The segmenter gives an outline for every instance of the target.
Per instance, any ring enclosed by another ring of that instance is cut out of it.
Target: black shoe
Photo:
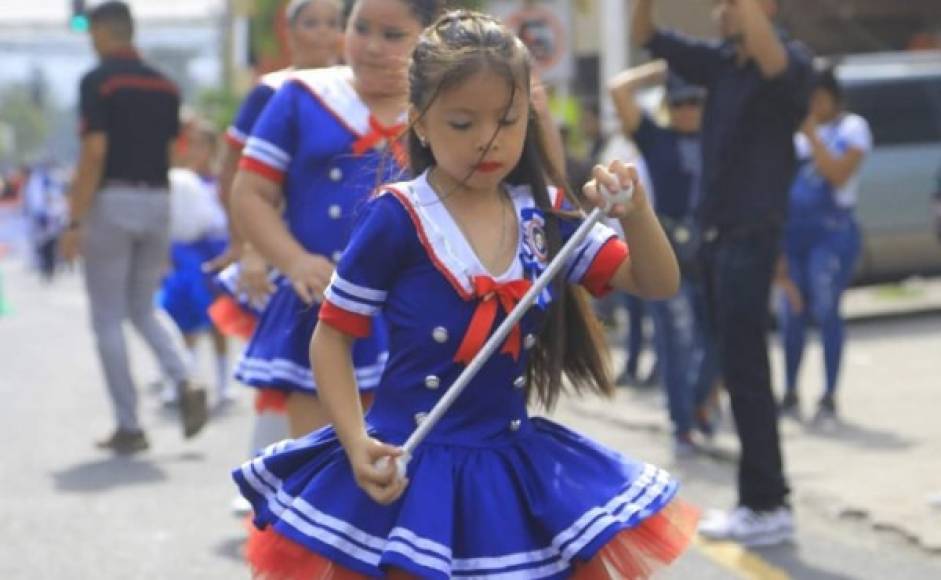
[[[837,417],[837,412],[835,402],[832,396],[826,395],[818,402],[818,407],[813,419],[816,424],[836,421]]]
[[[789,417],[800,420],[800,406],[798,397],[796,391],[787,391],[783,398],[781,400],[778,407],[779,415],[783,417]]]
[[[179,395],[178,397],[184,436],[186,438],[190,438],[199,433],[208,421],[208,410],[207,397],[205,389],[195,387],[189,381],[185,381],[179,384]]]
[[[96,442],[96,447],[100,449],[109,450],[122,455],[128,455],[147,450],[149,447],[149,443],[144,433],[140,430],[134,431],[118,429],[109,438]]]

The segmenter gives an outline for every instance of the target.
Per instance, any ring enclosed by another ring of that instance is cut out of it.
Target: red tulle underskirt
[[[255,315],[247,311],[232,298],[228,296],[220,296],[209,307],[208,314],[214,326],[225,336],[232,336],[246,340],[250,339],[255,329],[257,322]]]
[[[687,548],[695,532],[698,519],[698,510],[680,500],[673,500],[668,506],[636,527],[619,533],[606,544],[590,561],[577,565],[572,577],[577,580],[634,580],[648,578],[656,571],[670,564]],[[268,529],[261,531],[253,528],[245,548],[245,554],[256,580],[364,580],[367,576],[343,567]],[[395,580],[411,579],[415,577],[400,570],[390,570],[385,577]]]
[[[283,414],[287,414],[287,403],[288,393],[282,390],[261,388],[257,390],[254,403],[256,414],[270,413]]]

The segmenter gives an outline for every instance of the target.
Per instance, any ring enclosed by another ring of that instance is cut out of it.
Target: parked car
[[[939,241],[937,197],[941,188],[941,50],[909,53],[883,53],[845,57],[834,63],[845,93],[846,108],[866,118],[873,131],[874,148],[862,167],[859,202],[857,212],[861,226],[863,247],[854,283],[858,285],[895,281],[912,276],[941,274],[941,245]]]

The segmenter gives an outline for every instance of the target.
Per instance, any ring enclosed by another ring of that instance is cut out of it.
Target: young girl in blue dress
[[[255,124],[247,140],[233,190],[233,212],[239,230],[266,261],[287,277],[270,298],[235,375],[249,386],[287,391],[287,411],[291,434],[298,437],[328,422],[316,395],[318,389],[309,367],[308,347],[324,290],[349,238],[354,213],[378,184],[403,174],[404,147],[398,139],[403,132],[407,102],[407,59],[421,30],[437,16],[439,0],[358,0],[352,7],[346,38],[346,58],[350,66],[297,71],[276,91]],[[371,336],[358,342],[354,350],[355,374],[359,389],[367,393],[376,387],[387,357],[385,329],[380,328]]]
[[[633,200],[610,211],[623,224],[629,249],[608,227],[597,224],[552,285],[411,456],[406,479],[376,462],[402,454],[399,448],[581,222],[559,189],[548,187],[544,175],[554,175],[544,153],[529,94],[530,60],[523,44],[494,18],[462,10],[447,15],[424,33],[414,53],[410,73],[410,164],[417,179],[384,187],[368,205],[329,285],[311,345],[311,358],[321,399],[334,424],[294,441],[280,442],[234,472],[234,478],[255,509],[255,523],[262,531],[251,540],[250,560],[257,578],[359,578],[363,577],[478,578],[639,578],[675,558],[688,542],[696,520],[691,509],[675,501],[677,482],[658,467],[627,458],[557,424],[527,414],[528,401],[551,407],[562,392],[564,375],[576,391],[611,393],[604,343],[577,284],[598,296],[614,287],[657,299],[676,292],[679,276],[675,258],[632,168],[618,162],[596,169],[583,191],[592,204],[604,204],[598,189],[636,188]],[[357,392],[351,353],[356,338],[369,335],[376,314],[381,312],[390,330],[390,355],[373,404],[364,420]]]
[[[226,204],[244,147],[258,119],[275,93],[297,70],[318,69],[337,64],[341,47],[343,7],[343,0],[293,0],[285,6],[284,15],[286,35],[291,64],[288,68],[264,74],[243,101],[231,125],[226,132],[226,145],[220,175],[221,190]],[[224,254],[207,265],[207,270],[223,269],[215,280],[221,292],[209,311],[214,323],[224,332],[247,341],[253,335],[259,317],[274,290],[283,280],[242,238],[231,219],[230,224],[230,246]],[[250,443],[250,456],[268,445],[289,435],[286,413],[286,391],[260,388],[256,390],[254,401],[255,417]],[[239,496],[233,503],[233,511],[240,515],[249,513],[251,507]]]

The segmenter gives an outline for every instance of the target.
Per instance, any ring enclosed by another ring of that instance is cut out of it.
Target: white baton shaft
[[[501,324],[451,386],[422,421],[402,446],[403,454],[395,459],[398,477],[404,478],[407,464],[414,450],[424,439],[435,425],[440,420],[487,361],[499,347],[543,291],[563,267],[571,255],[588,235],[593,227],[606,215],[613,205],[627,203],[633,197],[633,186],[631,185],[617,193],[605,195],[607,199],[606,208],[596,207],[588,216]],[[388,458],[383,456],[376,465],[381,469],[387,464]]]

